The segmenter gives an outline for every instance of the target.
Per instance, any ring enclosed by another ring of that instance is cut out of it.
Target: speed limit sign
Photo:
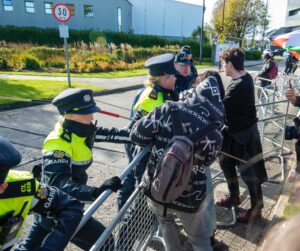
[[[58,3],[60,4],[56,4],[53,9],[53,14],[56,19],[60,22],[66,22],[70,20],[71,16],[71,11],[67,5],[66,4]]]

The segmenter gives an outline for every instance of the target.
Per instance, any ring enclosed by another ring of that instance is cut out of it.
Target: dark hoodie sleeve
[[[118,129],[114,127],[110,129],[102,127],[98,127],[96,132],[95,141],[96,142],[102,142],[121,143],[131,143],[129,136],[130,130],[126,129]]]

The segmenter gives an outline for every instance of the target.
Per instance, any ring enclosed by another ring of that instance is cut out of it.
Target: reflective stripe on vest
[[[26,220],[26,218],[32,205],[31,205],[34,198],[34,195],[29,195],[31,196],[23,196],[8,198],[0,198],[0,216],[1,216],[11,211],[14,211],[13,216],[18,215],[21,210],[22,206],[24,205],[25,201],[28,201],[27,205],[24,210],[22,214],[22,216],[24,219],[22,226],[17,235],[17,237],[19,237],[21,233],[22,228]],[[34,192],[33,194],[36,194],[36,192],[39,186],[39,182],[35,180],[35,185],[33,188],[31,185],[32,183],[27,181],[31,181],[33,177],[31,173],[27,171],[24,171],[10,170],[6,178],[5,182],[9,183],[8,184],[8,188],[10,183],[24,181],[24,184],[20,186],[20,193],[25,192]],[[14,244],[12,240],[10,243],[5,245],[6,247],[12,243],[12,245]],[[13,240],[16,242],[17,238]],[[1,247],[0,250],[4,248],[5,247]]]
[[[43,154],[50,154],[54,151],[61,151],[65,152],[66,156],[69,157],[74,165],[88,165],[93,161],[92,156],[92,152],[88,146],[86,146],[85,142],[86,138],[80,137],[73,133],[72,134],[72,142],[67,142],[60,137],[63,131],[62,121],[57,123],[54,130],[49,134],[44,143],[43,148]]]

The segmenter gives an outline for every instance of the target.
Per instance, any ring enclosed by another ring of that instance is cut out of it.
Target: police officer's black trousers
[[[21,244],[18,248],[18,250],[23,251],[33,251],[38,250],[46,236],[51,230],[51,221],[48,219],[43,219],[41,224],[40,215],[36,215],[31,229],[27,237]],[[91,217],[88,221],[81,229],[71,241],[73,243],[77,246],[84,250],[89,250],[98,239],[105,229],[105,226],[98,221]],[[112,235],[106,243],[106,247],[100,250],[110,251],[114,250],[114,241]]]

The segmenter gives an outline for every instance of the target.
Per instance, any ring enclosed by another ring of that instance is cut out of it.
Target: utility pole
[[[203,50],[204,34],[204,22],[205,6],[205,0],[203,0],[202,16],[202,20],[201,33],[200,48],[200,65],[202,65],[203,57]]]
[[[145,10],[144,19],[144,34],[146,35],[147,34],[146,30],[147,26],[146,28],[147,24],[147,0],[145,0],[145,8],[144,12]]]
[[[163,0],[163,36],[165,36],[165,0]]]
[[[224,21],[225,7],[225,0],[223,0],[223,7],[222,20],[222,24],[221,31],[223,34],[224,30]],[[219,70],[221,70],[221,62],[219,59]],[[223,48],[222,49],[222,45],[221,43],[220,50],[220,54],[222,52]]]
[[[266,7],[266,11],[264,19],[263,28],[262,38],[261,47],[261,53],[264,49],[264,41],[266,24],[268,11],[268,0],[267,0]]]
[[[222,32],[224,32],[224,20],[225,6],[225,0],[223,0],[223,8],[222,21]]]

